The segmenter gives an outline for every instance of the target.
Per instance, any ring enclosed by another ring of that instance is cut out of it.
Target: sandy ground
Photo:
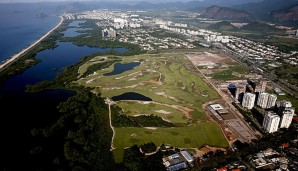
[[[47,33],[32,44],[28,47],[24,49],[18,53],[14,55],[8,60],[4,63],[0,65],[0,70],[2,69],[20,57],[28,51],[39,43],[48,36],[63,23],[64,20],[62,16],[60,16],[61,20],[54,28]]]
[[[216,64],[216,63],[233,62],[233,59],[225,55],[221,54],[216,54],[205,52],[204,53],[196,54],[186,54],[186,57],[196,66],[212,66]]]

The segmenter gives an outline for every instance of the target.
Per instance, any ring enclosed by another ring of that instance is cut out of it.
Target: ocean
[[[0,63],[10,58],[10,57],[24,49],[44,35],[59,23],[60,19],[56,13],[46,6],[46,4],[0,4]]]

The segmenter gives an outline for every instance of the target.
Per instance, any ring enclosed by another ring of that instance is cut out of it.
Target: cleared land
[[[94,91],[100,92],[102,97],[106,98],[110,98],[129,92],[139,93],[152,99],[152,101],[138,101],[126,100],[118,101],[117,105],[122,108],[125,114],[131,116],[135,116],[152,114],[160,117],[169,122],[180,124],[180,127],[166,128],[156,128],[152,129],[135,127],[127,127],[115,128],[116,134],[114,141],[114,153],[116,162],[121,162],[123,152],[119,150],[136,144],[140,145],[151,141],[158,145],[163,144],[169,144],[175,147],[188,148],[196,148],[206,144],[216,146],[227,147],[228,145],[219,126],[211,121],[206,115],[201,106],[206,102],[220,98],[219,94],[200,78],[198,73],[191,72],[186,66],[192,65],[183,53],[165,53],[161,54],[149,54],[126,57],[100,56],[94,58],[79,68],[78,72],[82,77],[90,67],[117,59],[120,63],[125,64],[133,62],[140,62],[140,65],[132,69],[116,75],[106,76],[103,75],[114,70],[114,64],[111,65],[104,69],[97,70],[81,78],[76,82],[82,85],[94,88]]]

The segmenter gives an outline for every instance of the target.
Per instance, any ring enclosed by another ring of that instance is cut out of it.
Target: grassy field
[[[233,74],[233,73],[244,74],[248,74],[249,72],[248,68],[247,68],[244,66],[240,65],[237,63],[228,63],[226,64],[230,66],[227,68],[223,68],[225,69],[219,72],[215,72],[214,74],[211,74],[212,78],[218,80],[233,80],[244,79]]]
[[[117,75],[105,76],[103,75],[114,70],[114,65],[109,66],[108,68],[97,71],[92,74],[78,80],[77,82],[81,85],[94,88],[94,90],[100,92],[102,97],[107,97],[111,98],[128,92],[135,92],[151,98],[152,102],[130,101],[125,100],[116,102],[118,106],[122,108],[125,114],[132,116],[147,114],[153,114],[163,118],[163,119],[173,123],[181,123],[186,127],[164,128],[157,128],[153,130],[142,128],[133,128],[129,127],[117,128],[113,146],[117,148],[114,152],[116,162],[122,162],[123,148],[131,146],[135,144],[141,145],[152,141],[157,145],[164,143],[183,148],[192,148],[199,147],[205,144],[224,147],[228,146],[227,142],[218,126],[210,121],[201,106],[206,102],[220,98],[216,91],[195,74],[188,70],[185,65],[190,63],[185,57],[183,53],[163,53],[161,54],[148,54],[126,57],[119,57],[122,64],[139,61],[141,65]],[[82,76],[93,63],[100,63],[111,60],[107,57],[97,57],[80,67],[79,72]]]
[[[122,57],[121,63],[126,63],[138,61],[142,61],[141,64],[133,69],[120,74],[109,76],[103,76],[103,74],[113,71],[115,65],[112,65],[106,69],[98,71],[94,74],[90,75],[85,78],[78,81],[82,85],[90,87],[99,87],[98,89],[101,93],[102,97],[111,97],[120,95],[127,92],[135,92],[151,98],[155,102],[160,104],[152,108],[148,105],[131,105],[127,102],[118,103],[128,115],[149,114],[154,114],[162,117],[166,120],[176,123],[179,122],[186,123],[186,117],[189,118],[193,115],[192,119],[199,120],[208,120],[201,106],[205,103],[211,100],[218,99],[220,96],[199,77],[185,68],[184,64],[190,61],[185,59],[184,54],[177,54],[166,53],[164,54],[151,54],[126,57]],[[90,62],[83,65],[79,71],[81,75],[86,71],[86,68],[90,66]],[[190,114],[183,117],[183,111],[177,110],[177,106],[181,106]],[[109,58],[98,57],[93,60],[103,62],[109,60]],[[167,115],[156,111],[159,110],[164,110],[171,113]],[[176,108],[172,106],[170,106],[175,104]]]
[[[114,143],[117,148],[122,148],[129,147],[135,144],[140,145],[149,142],[153,142],[157,145],[165,144],[169,144],[175,147],[182,148],[196,148],[206,144],[214,146],[227,147],[228,144],[223,135],[219,135],[220,128],[214,123],[209,122],[207,123],[201,123],[196,126],[186,127],[164,128],[158,128],[154,130],[143,128],[116,128],[116,137]]]

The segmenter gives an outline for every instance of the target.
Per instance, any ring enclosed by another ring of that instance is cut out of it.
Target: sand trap
[[[164,110],[157,110],[153,111],[155,112],[163,114],[167,114],[165,115],[170,114],[173,112],[169,112]]]
[[[144,127],[145,129],[156,130],[158,128],[154,127]]]

